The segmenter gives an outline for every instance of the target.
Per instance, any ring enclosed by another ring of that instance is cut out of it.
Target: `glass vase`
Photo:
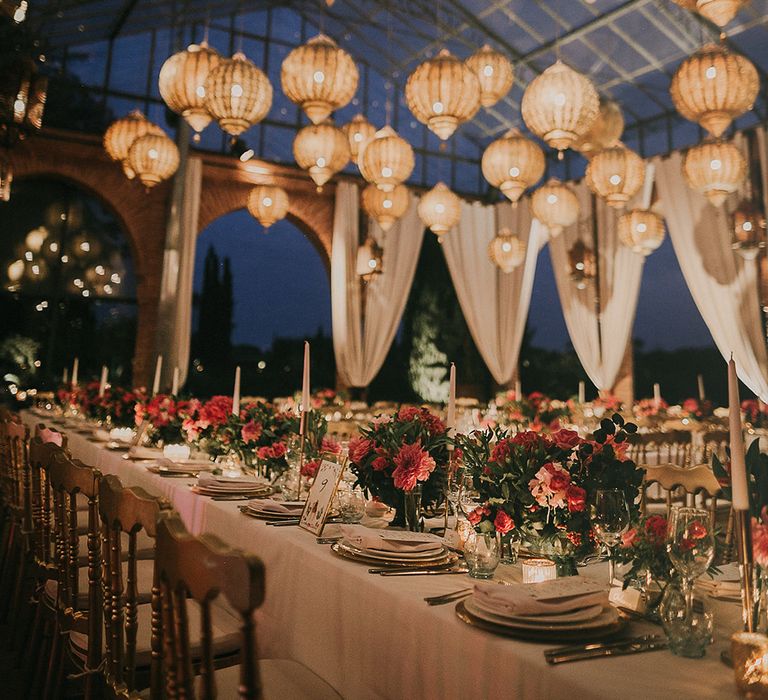
[[[414,532],[419,532],[423,531],[422,509],[422,486],[418,484],[410,491],[404,491],[403,496],[403,507],[404,525],[405,529]]]
[[[509,532],[501,536],[501,555],[500,564],[513,565],[517,563],[518,555],[518,543],[513,533]]]
[[[474,532],[466,541],[464,545],[464,555],[470,577],[480,579],[488,579],[492,578],[500,562],[501,556],[501,546],[499,537],[494,534],[484,534]]]

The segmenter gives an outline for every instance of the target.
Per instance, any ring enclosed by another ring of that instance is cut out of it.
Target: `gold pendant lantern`
[[[292,50],[284,59],[281,70],[281,84],[286,97],[300,107],[314,124],[320,124],[330,116],[331,112],[348,104],[353,98],[358,85],[359,77],[357,66],[351,56],[327,36],[321,34],[311,39],[307,43]]]
[[[391,192],[386,192],[380,189],[373,184],[369,184],[362,192],[362,206],[366,213],[377,222],[383,231],[388,231],[395,222],[405,213],[408,208],[410,197],[408,189],[404,184],[397,185]]]
[[[480,83],[480,102],[483,107],[491,107],[504,97],[510,90],[514,82],[514,70],[512,64],[505,55],[493,49],[487,44],[466,59],[465,63],[474,73]]]
[[[138,110],[134,110],[125,117],[118,119],[109,126],[103,137],[103,145],[109,157],[113,160],[121,163],[125,174],[128,179],[133,179],[136,175],[128,160],[129,149],[138,138],[148,134],[163,136],[164,132],[161,128],[151,122]]]
[[[531,197],[531,207],[534,217],[547,226],[550,236],[554,238],[560,234],[564,228],[575,224],[578,219],[580,208],[579,200],[573,190],[555,178],[551,178],[546,184],[536,190]]]
[[[251,215],[255,218],[267,229],[277,221],[285,218],[289,208],[290,202],[288,194],[280,187],[272,185],[257,185],[248,193],[247,208]]]
[[[616,145],[620,141],[624,128],[624,119],[620,106],[615,102],[601,97],[599,113],[590,129],[572,145],[573,149],[579,152],[587,158],[591,158],[596,153]]]
[[[723,45],[709,44],[684,61],[674,74],[670,88],[672,100],[678,112],[685,118],[699,124],[716,138],[721,136],[734,119],[752,108],[759,91],[759,79],[757,71],[753,64],[743,56],[731,52]]]
[[[373,238],[369,236],[363,244],[358,248],[356,264],[356,271],[363,281],[370,282],[375,276],[383,273],[383,250]]]
[[[758,203],[746,200],[740,203],[733,215],[733,224],[734,236],[732,247],[740,256],[747,260],[752,260],[756,258],[760,250],[766,247],[766,217]]]
[[[307,171],[319,189],[336,173],[342,170],[349,161],[350,157],[348,142],[343,132],[331,123],[327,122],[319,125],[309,125],[301,129],[294,138],[293,149],[294,156],[299,167]]]
[[[405,181],[410,177],[415,165],[413,150],[410,144],[387,125],[378,131],[370,142],[366,146],[358,163],[360,171],[364,179],[385,191],[392,191],[395,186]]]
[[[194,44],[168,58],[161,68],[159,76],[159,90],[162,98],[170,109],[184,118],[198,135],[211,122],[211,116],[205,106],[206,90],[206,82],[209,72],[221,62],[219,54],[204,41],[200,45]]]
[[[500,269],[505,273],[510,273],[524,262],[526,257],[526,244],[517,236],[512,234],[509,229],[504,228],[496,235],[489,245],[488,251],[490,260]]]
[[[512,129],[501,138],[491,143],[483,153],[481,164],[483,175],[490,184],[500,189],[509,200],[515,203],[527,188],[532,186],[543,176],[545,168],[545,159],[543,151],[536,143],[522,135],[517,129]]]
[[[664,222],[661,216],[650,210],[634,209],[620,216],[617,226],[618,236],[620,242],[637,253],[648,256],[662,244],[665,236]]]
[[[365,147],[374,137],[377,131],[376,127],[367,120],[362,114],[358,114],[348,123],[341,127],[348,139],[352,163],[357,164],[359,155]]]
[[[450,231],[459,221],[461,216],[461,199],[447,187],[443,182],[439,182],[429,191],[421,197],[417,208],[418,214],[424,224],[439,237]]]
[[[593,193],[605,199],[608,205],[615,208],[623,208],[630,199],[639,191],[643,184],[645,176],[645,163],[641,157],[623,145],[601,151],[589,161],[586,172],[586,182]]]
[[[480,108],[480,83],[471,68],[450,53],[447,49],[443,49],[437,56],[422,63],[410,74],[405,87],[405,96],[408,107],[416,119],[425,125],[442,140],[448,139],[459,125],[471,119]]]
[[[587,246],[580,238],[573,245],[568,252],[569,272],[571,280],[575,283],[576,288],[580,290],[586,289],[590,282],[596,278],[596,260],[593,250]]]
[[[744,180],[747,172],[746,162],[740,150],[730,142],[716,141],[708,141],[693,147],[686,152],[683,161],[683,174],[690,187],[704,195],[715,206],[721,206],[728,195],[736,191]]]
[[[162,135],[148,134],[136,139],[129,149],[128,160],[130,167],[145,187],[149,189],[173,176],[179,165],[179,152],[175,142],[162,132]]]
[[[696,8],[698,13],[721,28],[728,24],[736,15],[741,8],[747,4],[748,0],[696,0]]]
[[[222,130],[233,136],[237,136],[264,118],[271,108],[273,93],[271,84],[267,76],[239,51],[230,59],[221,59],[218,65],[209,72],[205,86],[205,108],[213,118],[217,120]]]
[[[558,60],[532,81],[526,88],[521,105],[523,119],[530,130],[545,141],[549,146],[561,152],[569,147],[588,132],[599,113],[599,96],[589,78],[577,72]]]

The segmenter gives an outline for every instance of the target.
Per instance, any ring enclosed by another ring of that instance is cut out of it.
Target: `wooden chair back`
[[[628,457],[639,466],[655,466],[667,464],[675,464],[681,467],[688,466],[691,462],[692,450],[691,433],[683,430],[664,432],[637,433],[628,436]]]
[[[641,504],[643,512],[647,512],[647,500],[646,493],[649,486],[657,485],[666,493],[666,515],[669,516],[678,492],[695,497],[702,494],[710,512],[711,526],[715,525],[717,506],[717,497],[720,493],[721,487],[710,466],[705,464],[684,468],[674,464],[645,466],[644,486]]]
[[[29,494],[29,461],[28,456],[29,432],[24,424],[10,420],[6,422],[7,454],[7,477],[9,481],[9,502],[17,517],[22,521],[23,529],[30,531],[31,524],[24,521],[25,509]]]
[[[53,512],[52,493],[50,485],[49,470],[55,455],[61,453],[66,455],[66,440],[61,440],[61,447],[57,441],[44,441],[39,433],[30,440],[29,451],[29,457],[31,476],[31,507],[32,529],[35,534],[34,543],[34,555],[35,563],[53,575],[55,573],[54,546],[56,539],[53,520]]]
[[[156,538],[156,523],[161,512],[171,508],[170,503],[152,496],[139,487],[125,488],[115,475],[106,475],[100,479],[98,506],[101,524],[102,542],[103,611],[105,638],[104,667],[107,694],[111,697],[128,698],[136,694],[136,656],[138,627],[137,536],[142,529],[151,538]],[[158,589],[153,585],[152,598],[152,633],[153,655],[160,656],[160,624]],[[128,545],[125,580],[123,580],[123,533],[127,535]],[[155,682],[160,686],[159,677]]]
[[[160,592],[165,690],[167,700],[190,699],[196,697],[194,690],[195,681],[191,658],[187,606],[192,600],[201,608],[201,698],[211,700],[216,697],[211,606],[217,595],[223,595],[231,607],[240,616],[242,637],[240,672],[240,698],[251,700],[262,697],[257,659],[254,612],[263,603],[265,575],[263,564],[259,558],[229,547],[213,536],[194,537],[187,532],[177,513],[162,513],[157,526],[156,577]]]
[[[714,430],[703,433],[701,440],[703,450],[702,459],[702,463],[711,464],[713,455],[717,455],[721,462],[725,464],[726,458],[726,449],[730,443],[730,433],[726,430]]]

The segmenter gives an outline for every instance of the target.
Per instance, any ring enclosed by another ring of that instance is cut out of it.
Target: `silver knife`
[[[465,568],[458,569],[447,568],[443,569],[420,569],[386,570],[378,572],[380,576],[401,576],[424,575],[444,575],[467,574],[468,570]]]
[[[553,665],[563,663],[610,656],[620,656],[666,649],[668,645],[667,638],[650,635],[645,637],[636,638],[609,643],[600,643],[581,645],[577,647],[568,647],[556,649],[549,649],[544,652],[545,658],[548,663]]]

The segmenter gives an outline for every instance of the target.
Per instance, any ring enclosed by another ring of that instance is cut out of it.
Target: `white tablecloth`
[[[72,455],[106,473],[116,474],[126,486],[140,486],[171,501],[193,533],[213,533],[226,542],[262,557],[267,571],[266,602],[260,611],[257,630],[260,653],[263,657],[289,657],[305,664],[350,700],[377,698],[417,700],[528,698],[555,698],[646,700],[658,698],[725,699],[738,697],[731,671],[719,661],[720,651],[728,646],[730,633],[738,629],[739,606],[714,601],[716,640],[702,660],[683,659],[665,651],[608,659],[598,659],[549,667],[541,651],[548,646],[503,638],[468,627],[457,619],[452,605],[428,607],[422,598],[453,591],[472,585],[467,576],[382,577],[368,574],[366,566],[337,558],[310,534],[293,527],[272,527],[238,512],[238,502],[218,502],[193,494],[188,487],[193,479],[160,477],[77,434],[67,433]],[[658,626],[633,623],[632,634],[660,633]],[[28,424],[40,422],[40,418],[26,413]],[[599,568],[598,576],[607,576],[607,572]]]

